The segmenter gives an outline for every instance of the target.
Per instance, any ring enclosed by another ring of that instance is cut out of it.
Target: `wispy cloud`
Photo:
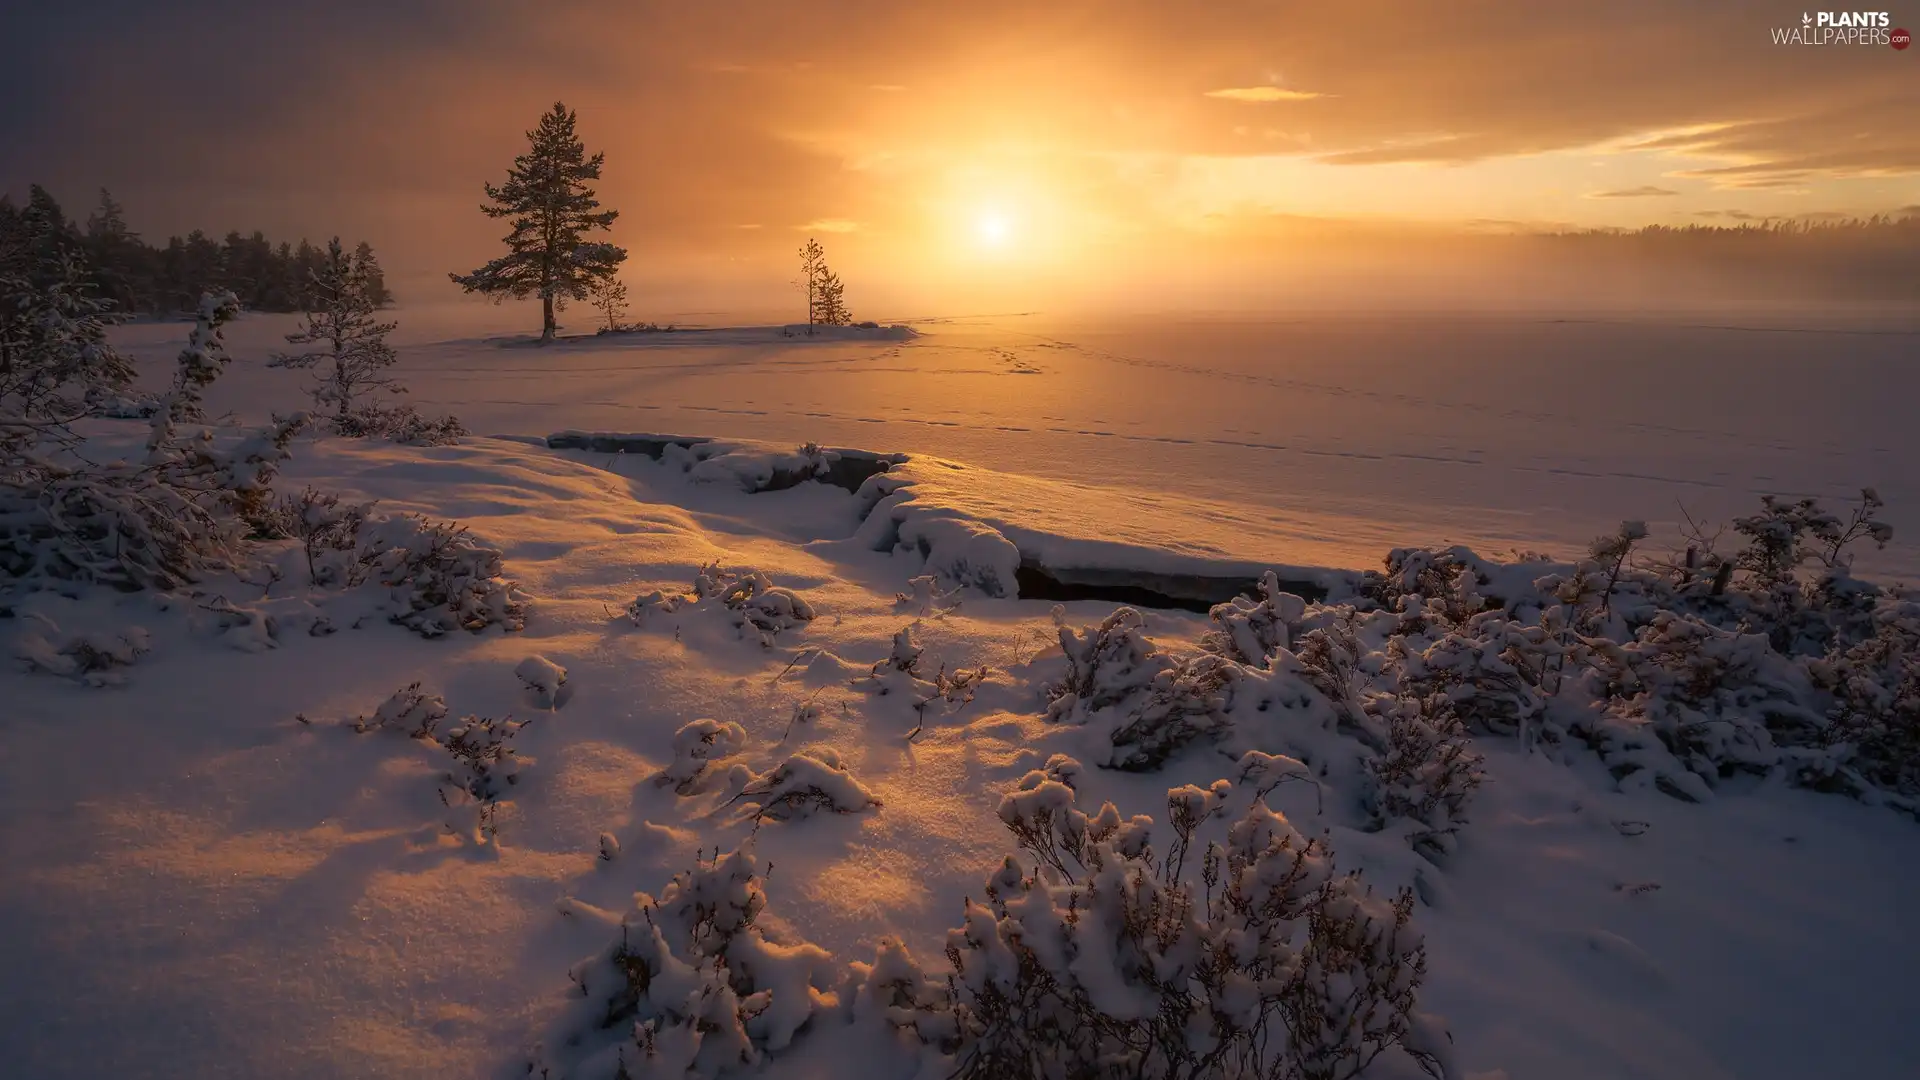
[[[1204,92],[1206,97],[1253,103],[1310,100],[1329,96],[1321,93],[1286,89],[1276,86],[1258,86],[1254,87],[1218,89]]]
[[[1610,199],[1678,196],[1680,192],[1670,189],[1649,185],[1644,185],[1636,187],[1601,191],[1588,193],[1586,197],[1598,199]]]
[[[859,227],[858,223],[850,220],[837,218],[817,219],[804,225],[796,226],[800,231],[834,233],[848,233],[857,231]]]

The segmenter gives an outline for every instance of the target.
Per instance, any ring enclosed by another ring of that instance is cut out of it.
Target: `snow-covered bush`
[[[1260,597],[1257,601],[1241,596],[1211,609],[1210,618],[1214,625],[1201,640],[1202,648],[1251,667],[1265,667],[1279,650],[1289,647],[1306,611],[1306,600],[1281,590],[1275,572],[1270,570],[1263,574],[1258,586]]]
[[[1434,1076],[1450,1076],[1445,1031],[1415,1008],[1425,969],[1424,946],[1411,924],[1412,897],[1375,898],[1355,876],[1337,874],[1322,843],[1305,839],[1259,798],[1246,799],[1230,781],[1168,792],[1168,821],[1175,835],[1167,858],[1156,860],[1148,843],[1152,820],[1138,815],[1124,820],[1110,802],[1091,816],[1075,806],[1073,788],[1036,770],[1002,804],[1000,815],[1033,862],[1008,858],[986,883],[984,904],[967,901],[963,926],[949,932],[950,1000],[941,1008],[900,949],[869,968],[862,992],[890,1021],[953,1054],[955,1077],[1184,1078],[1242,1076],[1327,1080],[1359,1076],[1380,1054],[1396,1048]],[[1196,880],[1188,874],[1186,853],[1208,821],[1227,822],[1223,839],[1207,843]]]
[[[939,701],[955,710],[972,701],[978,687],[987,678],[988,670],[984,665],[972,670],[957,668],[950,672],[944,660],[932,674],[926,673],[922,663],[925,651],[916,634],[917,623],[904,627],[895,634],[888,656],[874,664],[868,674],[852,679],[852,687],[877,696],[892,697],[907,701],[922,717],[923,725],[926,712]],[[918,735],[922,728],[916,725],[908,738]]]
[[[425,692],[418,681],[391,694],[370,717],[362,715],[351,724],[354,732],[391,731],[447,751],[453,761],[440,778],[437,793],[449,812],[446,826],[451,832],[476,845],[490,844],[498,834],[497,810],[508,788],[517,783],[522,764],[510,743],[526,722],[469,715],[447,724],[450,712],[442,695]]]
[[[899,695],[918,704],[936,694],[936,689],[922,674],[920,667],[925,648],[919,644],[914,623],[896,632],[892,640],[889,655],[874,664],[867,675],[855,678],[851,683],[855,688],[880,696]]]
[[[1846,766],[1873,786],[1911,798],[1920,797],[1920,599],[1908,593],[1884,597],[1874,615],[1875,629],[1873,635],[1812,665],[1815,682],[1832,694],[1831,726],[1824,736],[1842,752]]]
[[[609,1079],[622,1069],[629,1076],[706,1080],[756,1065],[787,1048],[817,1013],[838,1005],[833,989],[839,970],[829,953],[805,941],[784,941],[759,921],[767,905],[763,865],[750,847],[703,859],[668,882],[657,898],[640,892],[620,922],[620,938],[602,953],[576,966],[569,975],[581,991],[572,1019],[570,1037],[579,1040],[596,1030],[620,1033],[621,1042],[598,1056]]]
[[[1330,625],[1309,630],[1302,637],[1295,654],[1301,676],[1331,703],[1342,726],[1355,731],[1377,744],[1377,730],[1366,714],[1361,699],[1369,680],[1363,667],[1366,651],[1353,627],[1350,612],[1341,612],[1341,618]]]
[[[419,681],[397,691],[378,707],[372,717],[360,716],[355,723],[355,730],[362,733],[377,729],[398,731],[412,738],[434,740],[439,724],[450,714],[443,696],[424,692]]]
[[[1443,693],[1424,696],[1375,697],[1367,703],[1385,722],[1388,742],[1384,753],[1367,760],[1367,802],[1376,826],[1384,828],[1403,820],[1416,826],[1410,837],[1417,846],[1439,854],[1451,851],[1454,832],[1465,822],[1468,802],[1483,780],[1483,757],[1472,751],[1455,702]]]
[[[808,817],[818,812],[849,814],[880,806],[880,800],[854,778],[838,753],[830,748],[809,748],[792,755],[776,767],[752,779],[735,797],[735,801],[746,800],[759,805],[753,816],[757,819],[785,820]]]
[[[648,593],[639,595],[625,607],[625,614],[629,622],[636,626],[643,626],[655,616],[673,614],[689,599],[684,595],[669,596],[660,590],[654,590]]]
[[[263,519],[263,531],[270,536],[300,540],[310,584],[320,588],[359,585],[364,579],[367,567],[360,557],[360,534],[372,511],[373,503],[354,504],[342,502],[339,496],[307,487],[298,495],[284,495]]]
[[[771,647],[779,633],[801,627],[816,618],[816,612],[806,600],[791,590],[773,585],[766,573],[755,571],[740,576],[720,597],[723,605],[736,613],[736,621],[743,635],[754,634],[766,647]]]
[[[471,433],[456,416],[431,417],[420,413],[411,404],[383,408],[374,404],[366,404],[328,419],[328,428],[335,435],[354,438],[378,438],[405,445],[422,446],[436,446],[452,444]]]
[[[27,670],[76,679],[90,687],[123,685],[126,677],[119,669],[131,666],[151,649],[151,635],[144,627],[132,626],[113,631],[64,634],[52,620],[36,615],[30,620],[38,624],[24,629],[13,643],[13,654]]]
[[[1525,737],[1542,726],[1547,699],[1540,686],[1566,649],[1547,626],[1522,623],[1496,611],[1473,616],[1465,625],[1446,632],[1421,652],[1409,652],[1418,645],[1400,636],[1389,640],[1386,654],[1399,679],[1396,691],[1423,699],[1435,695],[1444,695],[1451,710],[1471,731]]]
[[[524,628],[529,600],[517,583],[503,578],[502,552],[477,542],[465,527],[451,522],[437,522],[418,515],[404,514],[370,519],[359,530],[360,551],[372,578],[389,590],[389,618],[429,639],[462,629],[478,632],[496,624],[511,632]]]
[[[677,730],[673,738],[674,759],[660,775],[658,782],[663,786],[673,786],[679,794],[688,795],[697,793],[710,765],[736,753],[746,745],[746,731],[737,723],[701,718],[689,722]]]
[[[1157,674],[1145,691],[1130,706],[1123,721],[1111,732],[1112,753],[1102,764],[1119,769],[1137,771],[1157,768],[1189,743],[1224,731],[1229,723],[1225,711],[1227,692],[1236,672],[1232,662],[1218,656],[1204,655],[1184,659]]]
[[[451,813],[448,829],[476,843],[490,842],[498,833],[497,810],[508,787],[518,782],[521,764],[509,742],[526,723],[510,719],[467,716],[441,732],[438,741],[455,760],[440,785],[440,797]]]
[[[1415,609],[1432,612],[1454,623],[1464,622],[1470,615],[1483,609],[1485,603],[1477,588],[1488,583],[1484,561],[1467,549],[1456,547],[1438,552],[1425,549],[1395,549],[1387,555],[1385,572],[1367,572],[1360,586],[1362,596],[1389,611],[1404,611],[1410,598],[1417,599]]]
[[[932,575],[921,575],[909,579],[908,584],[911,592],[896,593],[894,603],[897,610],[910,611],[919,615],[931,615],[937,610],[946,610],[960,606],[962,589],[940,590],[937,578]]]
[[[1063,677],[1043,687],[1048,717],[1056,721],[1079,717],[1120,704],[1145,691],[1158,675],[1172,667],[1174,661],[1145,636],[1143,616],[1136,610],[1122,606],[1096,626],[1077,630],[1063,625],[1059,630],[1060,645],[1068,665]]]
[[[1180,659],[1162,650],[1144,634],[1144,620],[1137,610],[1122,607],[1093,628],[1060,627],[1059,639],[1068,667],[1062,678],[1043,687],[1050,720],[1104,724],[1107,749],[1098,765],[1135,771],[1156,768],[1187,744],[1225,729],[1225,695],[1238,667],[1226,657],[1209,654]]]
[[[54,581],[94,582],[124,588],[177,588],[244,565],[250,556],[247,539],[258,534],[271,498],[270,485],[292,439],[307,421],[303,414],[281,419],[262,429],[220,434],[195,425],[201,416],[200,394],[227,365],[220,328],[237,313],[237,302],[229,294],[205,299],[188,346],[179,356],[172,393],[154,417],[144,460],[97,463],[69,451],[79,443],[66,424],[85,412],[59,413],[66,390],[112,390],[124,385],[115,359],[79,327],[38,343],[47,364],[15,381],[0,375],[0,586],[39,586]],[[96,317],[88,313],[73,316],[82,322]]]
[[[1708,786],[1737,771],[1764,773],[1783,763],[1775,732],[1791,743],[1809,744],[1817,739],[1821,718],[1799,701],[1800,669],[1772,650],[1766,636],[1725,631],[1691,616],[1663,612],[1633,640],[1623,644],[1604,642],[1595,647],[1594,664],[1607,677],[1610,705],[1591,729],[1606,760],[1623,777],[1642,769],[1697,799],[1701,785],[1675,776],[1635,733],[1639,727],[1656,738],[1674,760]]]
[[[769,575],[757,570],[727,568],[716,562],[703,566],[695,576],[692,595],[667,596],[657,590],[638,597],[625,608],[628,620],[642,626],[654,615],[671,614],[687,608],[716,607],[727,612],[741,637],[759,641],[765,647],[771,648],[782,632],[803,627],[817,617],[817,611],[802,597],[792,590],[773,585]]]

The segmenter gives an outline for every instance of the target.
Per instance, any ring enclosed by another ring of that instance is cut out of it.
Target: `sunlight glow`
[[[980,243],[989,248],[1002,248],[1008,245],[1012,238],[1012,224],[1005,215],[997,211],[988,210],[980,213],[974,222],[974,233]]]

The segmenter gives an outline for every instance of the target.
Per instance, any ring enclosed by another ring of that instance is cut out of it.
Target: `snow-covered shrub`
[[[250,558],[246,540],[256,534],[271,497],[270,485],[292,439],[306,422],[304,414],[277,420],[264,429],[218,434],[194,425],[202,415],[199,395],[227,364],[220,328],[237,313],[237,302],[230,294],[205,298],[187,348],[179,356],[172,394],[154,415],[145,460],[98,463],[69,452],[79,442],[66,425],[85,411],[58,414],[64,387],[108,391],[125,384],[115,373],[121,363],[78,326],[35,347],[46,349],[47,368],[0,375],[0,584],[40,585],[59,580],[94,582],[130,589],[182,587],[216,572],[238,569]]]
[[[660,590],[654,590],[646,594],[639,595],[625,607],[625,614],[629,622],[636,626],[645,625],[653,616],[671,614],[677,611],[688,598],[683,595],[669,596]]]
[[[937,689],[922,675],[920,664],[925,648],[919,644],[913,623],[896,632],[892,640],[889,655],[874,664],[867,675],[855,678],[851,683],[855,688],[881,696],[898,695],[912,700],[916,705],[934,695]]]
[[[652,614],[669,614],[690,606],[716,606],[728,612],[741,637],[754,639],[770,649],[781,633],[804,626],[818,616],[814,608],[795,591],[774,585],[766,573],[750,569],[729,569],[716,562],[703,566],[696,575],[691,596],[668,597],[657,591],[637,598],[627,607],[626,615],[636,625],[643,625]]]
[[[1681,765],[1709,785],[1737,771],[1764,773],[1782,762],[1775,734],[1790,743],[1810,744],[1817,738],[1820,718],[1799,701],[1799,669],[1772,649],[1766,636],[1726,631],[1690,616],[1662,612],[1633,641],[1622,644],[1607,642],[1595,647],[1594,662],[1606,676],[1613,703],[1594,727],[1610,765],[1627,774],[1650,766],[1661,777],[1697,798],[1699,786],[1660,770],[1658,761],[1644,756],[1645,742],[1622,737],[1624,728],[1644,726]],[[1628,753],[1607,753],[1607,742]]]
[[[553,707],[558,704],[561,689],[567,681],[567,669],[543,656],[528,656],[516,666],[515,673],[525,687],[535,695],[543,707]]]
[[[808,817],[817,812],[849,814],[879,806],[881,801],[855,779],[837,752],[829,748],[809,748],[792,755],[776,767],[752,779],[734,799],[758,803],[755,819],[785,820]]]
[[[958,1033],[947,984],[927,973],[898,938],[889,935],[880,940],[872,964],[856,962],[851,965],[851,1014],[855,1023],[881,1023],[911,1032],[931,1044],[950,1052],[956,1049]]]
[[[1369,678],[1362,666],[1366,651],[1354,629],[1349,613],[1343,612],[1343,617],[1328,626],[1314,628],[1303,635],[1295,652],[1300,675],[1332,704],[1342,726],[1355,730],[1364,736],[1373,736],[1377,730],[1366,715],[1361,699]]]
[[[1060,627],[1059,640],[1068,665],[1063,677],[1043,688],[1050,720],[1106,723],[1109,749],[1098,765],[1129,770],[1153,769],[1190,742],[1225,729],[1224,695],[1235,674],[1236,664],[1222,656],[1206,654],[1181,660],[1160,649],[1144,632],[1144,620],[1136,609],[1122,607],[1093,628]]]
[[[1306,600],[1281,590],[1275,572],[1270,570],[1263,573],[1258,586],[1260,597],[1257,601],[1241,595],[1227,604],[1214,605],[1209,614],[1214,625],[1201,640],[1202,648],[1251,667],[1265,667],[1279,650],[1289,647],[1306,611]]]
[[[89,393],[87,403],[93,416],[112,419],[150,419],[165,407],[163,399],[149,395],[131,395],[102,391]]]
[[[640,892],[620,924],[620,938],[606,951],[576,966],[569,975],[581,991],[572,1037],[578,1040],[594,1030],[618,1031],[633,1040],[620,1048],[617,1067],[611,1053],[602,1054],[608,1078],[631,1061],[639,1070],[628,1075],[693,1080],[706,1080],[756,1065],[785,1049],[817,1013],[839,1004],[831,989],[838,970],[829,953],[805,941],[784,941],[758,921],[768,905],[761,862],[750,847],[699,861],[674,877],[656,898]]]
[[[509,786],[518,783],[520,764],[509,742],[526,723],[505,718],[466,716],[440,733],[439,741],[455,761],[443,778],[439,795],[452,814],[448,823],[450,831],[483,844],[498,834],[497,815],[500,800]]]
[[[1487,583],[1484,561],[1465,548],[1457,547],[1438,552],[1424,549],[1394,549],[1386,558],[1384,572],[1369,571],[1362,579],[1360,595],[1389,611],[1405,611],[1409,598],[1417,599],[1414,610],[1432,613],[1454,623],[1462,622],[1486,606],[1477,588]]]
[[[329,418],[328,429],[335,435],[357,438],[379,438],[406,445],[421,446],[437,446],[451,444],[472,433],[455,416],[430,417],[420,413],[411,404],[384,408],[374,404],[367,404]]]
[[[1384,753],[1367,760],[1366,771],[1369,783],[1366,800],[1377,827],[1388,827],[1399,821],[1409,821],[1419,828],[1409,836],[1417,847],[1441,853],[1450,852],[1454,833],[1466,822],[1466,807],[1483,778],[1483,757],[1472,751],[1455,703],[1445,694],[1372,698],[1368,704],[1385,722],[1388,742]]]
[[[954,608],[960,606],[962,589],[943,591],[939,588],[937,578],[932,575],[921,575],[909,579],[908,585],[912,592],[895,593],[894,605],[897,610],[911,611],[920,615],[931,615],[934,611]]]
[[[816,618],[816,612],[806,600],[791,590],[773,585],[766,573],[755,571],[741,576],[720,596],[724,606],[736,613],[736,621],[743,635],[754,634],[766,647],[771,647],[779,633],[801,627]]]
[[[1812,665],[1814,680],[1832,694],[1831,723],[1824,740],[1846,751],[1846,765],[1874,786],[1907,797],[1920,796],[1920,600],[1907,593],[1884,598],[1874,616],[1875,634]]]
[[[1425,969],[1424,945],[1410,924],[1412,897],[1374,898],[1356,876],[1336,874],[1329,854],[1255,797],[1204,852],[1197,881],[1187,876],[1184,854],[1205,822],[1222,818],[1235,793],[1231,782],[1168,792],[1175,853],[1156,861],[1147,843],[1150,818],[1123,819],[1110,802],[1092,816],[1074,806],[1072,788],[1036,771],[1002,805],[1001,816],[1035,863],[1009,858],[985,885],[986,903],[967,902],[963,926],[949,932],[946,952],[953,971],[948,1009],[924,1005],[925,989],[894,955],[885,988],[891,988],[887,1018],[954,1054],[956,1077],[1182,1078],[1244,1076],[1325,1080],[1358,1076],[1381,1053],[1396,1047],[1434,1076],[1450,1075],[1444,1031],[1414,1008]]]
[[[1542,725],[1547,699],[1541,688],[1551,665],[1564,654],[1564,647],[1547,626],[1510,619],[1500,612],[1487,612],[1475,616],[1465,625],[1448,631],[1420,652],[1409,652],[1414,646],[1401,636],[1389,640],[1386,653],[1398,676],[1397,691],[1423,699],[1437,694],[1445,697],[1453,713],[1471,730],[1492,734],[1524,737]]]
[[[504,579],[501,551],[478,543],[464,526],[407,514],[371,519],[360,530],[360,550],[373,578],[389,590],[389,615],[391,620],[431,639],[459,629],[478,632],[496,624],[511,632],[524,628],[529,599],[515,582]]]
[[[264,521],[268,535],[300,540],[310,584],[319,587],[341,587],[361,584],[368,568],[360,559],[360,534],[372,511],[373,503],[343,503],[339,496],[307,487],[298,495],[282,496]]]
[[[398,731],[414,739],[435,739],[439,725],[450,713],[442,695],[424,692],[419,681],[397,691],[378,707],[372,717],[362,716],[355,721],[355,730],[362,733],[377,729]]]
[[[1095,627],[1076,629],[1064,626],[1059,629],[1060,644],[1068,665],[1063,677],[1043,687],[1048,719],[1061,720],[1080,717],[1121,703],[1146,690],[1160,673],[1172,667],[1174,662],[1144,635],[1144,619],[1137,610],[1122,606]]]
[[[1157,674],[1146,690],[1130,706],[1123,721],[1111,732],[1112,753],[1104,764],[1117,769],[1139,771],[1157,768],[1189,743],[1223,732],[1229,724],[1225,711],[1226,694],[1236,671],[1232,662],[1219,656],[1204,655],[1184,659]]]
[[[76,679],[87,685],[98,687],[124,684],[125,676],[119,669],[131,666],[151,649],[151,635],[144,627],[130,626],[116,631],[63,634],[53,622],[43,616],[34,616],[38,625],[24,629],[15,640],[13,650],[15,656],[27,670]]]
[[[673,739],[674,759],[660,775],[658,782],[663,786],[672,785],[682,796],[697,793],[710,765],[736,753],[745,746],[746,732],[738,723],[716,721],[709,718],[700,718],[689,722],[677,730]]]

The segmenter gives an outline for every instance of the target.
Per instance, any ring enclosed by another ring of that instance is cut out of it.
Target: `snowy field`
[[[1864,570],[1920,579],[1920,429],[1910,419],[1920,382],[1920,320],[1912,316],[1757,315],[1327,314],[1095,322],[1042,316],[916,320],[912,342],[792,342],[771,331],[586,337],[537,353],[498,344],[527,330],[528,312],[473,303],[397,311],[403,370],[417,406],[456,412],[478,433],[542,435],[569,428],[808,442],[933,455],[983,472],[965,487],[1007,522],[1048,534],[1095,538],[1208,557],[1373,568],[1390,547],[1461,542],[1490,553],[1529,548],[1568,557],[1624,519],[1648,520],[1664,544],[1683,508],[1704,524],[1751,512],[1763,493],[1851,501],[1863,486],[1878,486],[1899,538],[1889,550],[1864,556]],[[259,368],[292,318],[252,317],[230,332],[239,361],[218,394],[235,403],[297,404],[286,374]],[[183,329],[148,324],[124,329],[122,338],[169,358]],[[694,312],[680,325],[714,324],[720,314]]]
[[[0,631],[15,653],[78,632],[148,631],[153,646],[106,688],[11,668],[0,675],[0,1070],[19,1077],[523,1077],[533,1048],[552,1075],[604,1080],[617,1068],[613,1037],[576,1017],[602,1004],[604,960],[637,889],[659,897],[673,875],[750,841],[765,866],[767,936],[825,951],[765,946],[777,1047],[757,1073],[777,1079],[945,1077],[952,1064],[889,1027],[850,968],[896,937],[928,971],[1009,850],[1001,799],[1057,753],[1085,761],[1078,803],[1164,817],[1167,788],[1240,775],[1247,749],[1314,759],[1319,781],[1275,788],[1272,806],[1385,893],[1410,887],[1429,952],[1420,1008],[1445,1023],[1459,1075],[1484,1080],[1714,1080],[1907,1075],[1920,1056],[1909,987],[1919,961],[1920,827],[1895,810],[1747,776],[1693,802],[1616,781],[1585,748],[1528,752],[1522,739],[1475,739],[1487,773],[1452,853],[1432,860],[1354,812],[1359,788],[1341,739],[1303,741],[1247,711],[1230,737],[1191,744],[1155,772],[1101,770],[1098,725],[1052,722],[1042,694],[1068,672],[1051,603],[991,595],[1010,558],[1158,573],[1376,567],[1389,547],[1453,543],[1572,556],[1623,518],[1647,518],[1663,543],[1681,505],[1703,522],[1753,512],[1762,492],[1844,501],[1877,485],[1897,540],[1859,564],[1876,577],[1920,577],[1918,325],[1856,320],[1624,321],[1475,316],[1334,317],[1084,326],[1037,317],[923,319],[905,340],[796,341],[764,328],[523,344],[524,312],[465,306],[400,317],[401,373],[422,410],[457,412],[477,437],[437,449],[302,437],[282,479],[466,524],[531,599],[524,630],[424,639],[377,618],[364,596],[307,589],[299,551],[283,550],[281,583],[219,582],[203,597],[34,595]],[[485,838],[465,794],[446,795],[444,745],[355,723],[416,681],[457,717],[514,717],[516,775]],[[250,420],[299,406],[298,376],[262,366],[288,322],[253,317],[228,332],[235,363],[209,400]],[[912,455],[884,506],[823,482],[752,494],[804,442]],[[539,437],[565,429],[709,436],[762,443],[710,458],[548,450]],[[783,764],[835,773],[838,814],[767,815]],[[683,595],[713,563],[768,575],[746,608]],[[1171,654],[1192,655],[1211,625],[1206,615],[1149,609],[1141,630]],[[141,324],[117,333],[158,372],[185,338],[185,324]],[[1071,629],[1101,622],[1115,605],[1075,600],[1058,617]],[[1411,1061],[1388,1055],[1367,1076],[1419,1076]],[[985,667],[980,683],[944,697],[945,676]],[[892,663],[911,624],[917,676]],[[704,729],[716,742],[704,771],[692,741]]]

